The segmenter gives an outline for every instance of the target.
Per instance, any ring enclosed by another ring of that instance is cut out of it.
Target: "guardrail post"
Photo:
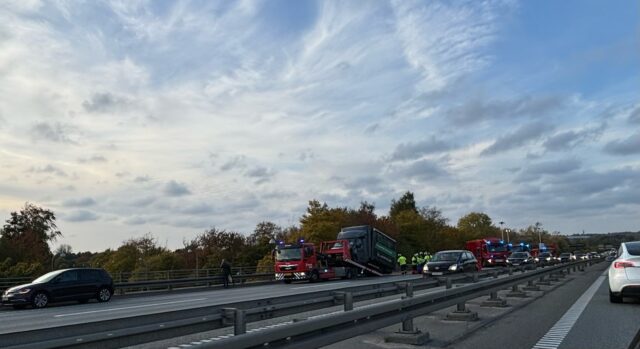
[[[545,275],[541,275],[538,282],[537,281],[537,285],[544,285],[548,286],[551,285],[550,281],[546,280],[545,279]]]
[[[527,284],[523,289],[523,290],[530,291],[540,291],[540,287],[535,284],[533,280],[529,280]]]
[[[344,311],[349,311],[353,310],[353,296],[351,292],[345,292],[344,295]]]
[[[446,289],[448,289],[452,288],[452,279],[450,277],[446,277],[445,282]]]
[[[508,275],[512,275],[513,273],[513,269],[510,265],[508,268]]]
[[[511,291],[505,296],[510,297],[516,297],[523,298],[528,297],[527,293],[519,289],[517,284],[515,285],[513,285]]]
[[[246,332],[246,322],[245,311],[241,309],[236,309],[235,311],[234,328],[234,335],[238,335],[245,334]]]
[[[386,342],[398,343],[414,345],[424,345],[429,339],[429,332],[423,332],[416,328],[414,328],[413,319],[412,317],[407,317],[402,321],[402,325],[400,330],[384,338]]]
[[[494,270],[492,273],[493,278],[498,278],[499,273],[498,272],[497,270]]]
[[[490,293],[490,298],[482,302],[481,306],[484,307],[506,307],[508,302],[504,299],[498,297],[498,295],[497,291],[494,291]]]
[[[567,275],[570,275],[571,273],[571,267],[568,267],[567,270]]]
[[[408,283],[405,284],[405,287],[406,297],[413,297],[414,294],[413,289],[413,284],[408,282]]]
[[[474,321],[478,320],[478,313],[470,311],[466,306],[466,302],[461,302],[456,305],[456,310],[448,313],[446,317],[447,320],[460,321]]]
[[[241,309],[233,308],[222,308],[222,322],[224,326],[234,326],[234,335],[240,335],[246,333],[246,317],[245,310]]]
[[[472,282],[474,283],[478,282],[479,278],[479,276],[477,272],[475,273],[473,273],[472,276]]]

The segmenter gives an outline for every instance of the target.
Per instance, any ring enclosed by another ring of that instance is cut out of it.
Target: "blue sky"
[[[515,229],[539,222],[548,230],[566,233],[639,230],[640,216],[640,7],[637,2],[567,1],[236,1],[84,1],[5,1],[0,4],[0,167],[0,214],[5,217],[28,201],[56,211],[66,242],[77,250],[101,250],[150,231],[171,249],[211,226],[249,233],[259,221],[270,220],[282,225],[296,224],[310,199],[319,199],[333,206],[355,206],[364,200],[375,203],[379,214],[386,214],[390,201],[408,190],[415,193],[419,206],[437,206],[453,222],[470,211],[481,211]]]

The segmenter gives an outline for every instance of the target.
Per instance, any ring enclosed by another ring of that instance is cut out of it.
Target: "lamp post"
[[[200,277],[199,276],[199,264],[197,252],[197,248],[193,249],[188,249],[187,252],[189,253],[193,252],[194,254],[195,260],[196,274],[196,278]]]
[[[542,225],[538,222],[536,222],[535,227],[536,230],[539,236],[539,247],[540,247],[542,243],[541,238],[541,232],[540,225]]]
[[[507,243],[511,242],[510,241],[510,236],[509,234],[511,230],[508,228],[506,229],[507,237]]]
[[[63,258],[67,255],[63,252],[59,252],[61,253],[57,253],[52,257],[51,268],[52,272],[54,270],[54,266],[55,258],[58,256],[62,258]]]
[[[501,240],[504,241],[504,232],[503,227],[504,221],[500,221],[499,224],[500,224],[501,234]]]

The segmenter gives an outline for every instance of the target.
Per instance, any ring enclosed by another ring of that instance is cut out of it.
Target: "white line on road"
[[[123,310],[155,306],[164,305],[191,302],[206,300],[208,298],[199,298],[197,299],[193,299],[167,302],[148,304],[139,305],[126,307],[114,308],[105,309],[90,311],[81,312],[55,315],[54,317],[64,317],[82,315],[95,313],[108,312],[120,310]]]
[[[606,270],[580,297],[562,317],[536,344],[532,349],[556,349],[559,347],[566,336],[573,327],[580,316],[605,279]]]

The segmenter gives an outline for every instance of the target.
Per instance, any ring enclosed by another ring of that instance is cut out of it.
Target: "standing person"
[[[407,258],[400,254],[398,254],[398,258],[397,261],[400,267],[400,269],[402,273],[402,275],[405,275],[406,273],[406,268]]]
[[[224,288],[228,288],[229,284],[229,280],[231,277],[231,265],[224,259],[222,259],[222,261],[220,265],[221,270],[222,268],[223,276],[223,280]]]
[[[411,261],[412,263],[412,270],[413,274],[417,273],[417,269],[418,261],[417,257],[418,255],[416,252],[412,257]]]

